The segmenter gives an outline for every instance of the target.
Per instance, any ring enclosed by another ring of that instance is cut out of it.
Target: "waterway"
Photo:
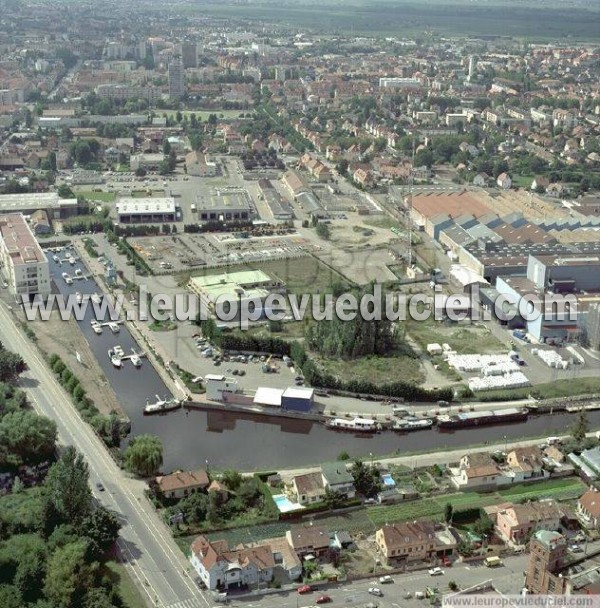
[[[371,436],[330,431],[320,424],[309,421],[280,418],[267,418],[259,415],[183,409],[160,415],[143,416],[143,407],[147,399],[170,394],[162,379],[146,359],[138,370],[128,361],[121,370],[113,367],[107,355],[108,350],[119,343],[128,355],[132,349],[142,350],[125,326],[115,335],[106,327],[101,335],[95,335],[90,324],[94,312],[89,305],[85,318],[79,324],[103,371],[132,422],[132,436],[147,433],[159,436],[164,444],[164,470],[189,469],[208,465],[214,469],[237,468],[244,470],[260,470],[311,465],[335,459],[342,450],[353,456],[387,455],[426,451],[430,447],[436,450],[445,448],[452,449],[475,444],[500,443],[526,437],[562,435],[574,421],[575,414],[558,413],[551,415],[533,416],[523,423],[439,432],[436,428],[404,434],[386,432]],[[72,267],[69,263],[57,264],[50,254],[50,268],[57,287],[64,295],[79,292],[83,294],[102,293],[101,289],[93,279],[77,281],[68,287],[62,278],[62,271],[73,275],[76,268],[88,271],[80,261]],[[587,414],[592,428],[600,428],[600,411],[594,411]]]

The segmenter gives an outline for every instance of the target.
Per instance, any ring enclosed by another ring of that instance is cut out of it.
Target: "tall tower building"
[[[472,82],[475,77],[475,71],[477,63],[477,57],[473,55],[472,54],[469,58],[468,73],[468,82]]]
[[[564,594],[568,583],[568,578],[562,576],[560,572],[566,564],[567,544],[565,537],[558,532],[543,530],[538,530],[533,536],[530,543],[530,556],[526,578],[526,586],[531,594]]]
[[[184,68],[193,68],[197,67],[197,46],[195,42],[184,42],[181,46],[182,59]]]
[[[171,59],[168,66],[168,76],[169,98],[179,98],[185,95],[185,82],[183,62],[180,56],[178,56]]]

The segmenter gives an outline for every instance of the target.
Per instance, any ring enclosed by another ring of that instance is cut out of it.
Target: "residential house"
[[[211,542],[203,536],[198,536],[191,545],[191,554],[190,561],[201,580],[209,590],[224,590],[248,586],[252,587],[259,586],[262,582],[266,586],[273,578],[275,563],[271,546],[266,544],[249,547],[242,545],[230,550],[226,540]]]
[[[384,526],[377,531],[375,537],[377,550],[384,559],[387,565],[401,567],[416,562],[437,563],[440,559],[449,558],[453,555],[458,543],[454,533],[449,529],[441,527],[437,529],[433,522],[423,521],[417,521],[410,523],[400,523]]]
[[[360,167],[355,170],[353,174],[353,178],[354,182],[364,187],[370,187],[373,183],[373,176],[372,172],[361,167]]]
[[[182,498],[198,490],[205,490],[211,485],[206,470],[200,469],[195,471],[178,471],[167,475],[155,477],[156,487],[165,498]]]
[[[355,498],[356,492],[352,475],[347,469],[346,465],[342,462],[334,462],[332,463],[326,463],[321,466],[321,472],[324,484],[327,489],[338,492],[348,498]]]
[[[324,527],[310,525],[294,525],[286,533],[286,537],[289,544],[301,560],[308,556],[312,556],[317,559],[325,557],[328,553],[330,549],[330,536]]]
[[[510,451],[507,456],[507,464],[511,470],[513,478],[513,483],[517,483],[525,481],[538,480],[549,476],[549,472],[543,467],[543,455],[540,449],[536,446],[516,448]]]
[[[590,488],[586,493],[581,496],[577,504],[577,514],[581,522],[586,528],[596,530],[600,528],[600,492],[594,488]]]
[[[450,467],[451,479],[454,485],[459,489],[464,490],[493,488],[500,483],[506,483],[507,481],[504,474],[488,452],[475,452],[462,457],[458,467]]]
[[[564,508],[558,503],[552,499],[545,499],[535,502],[531,502],[524,504],[515,504],[507,503],[499,506],[496,516],[495,530],[500,538],[512,544],[519,545],[524,544],[532,534],[538,530],[558,530],[561,526],[561,521],[565,513]]]
[[[325,495],[325,488],[322,474],[319,471],[302,475],[295,476],[292,481],[292,486],[298,503],[304,505],[322,501]]]
[[[228,488],[217,480],[213,480],[210,484],[207,491],[210,494],[216,493],[219,502],[224,502],[228,499],[229,493]]]
[[[473,178],[473,182],[472,182],[474,186],[483,187],[489,186],[488,185],[490,181],[490,177],[485,173],[483,172],[478,174]]]
[[[546,176],[534,176],[531,186],[531,191],[538,191],[536,190],[546,191],[546,190],[550,184],[550,180]]]
[[[496,181],[497,185],[501,188],[505,190],[511,189],[512,185],[512,181],[510,177],[507,172],[506,174],[505,172],[499,175]]]

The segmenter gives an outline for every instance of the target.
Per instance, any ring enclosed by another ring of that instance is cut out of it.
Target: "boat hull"
[[[438,428],[443,429],[448,429],[465,428],[490,425],[497,425],[511,423],[523,422],[528,419],[529,413],[526,411],[516,414],[512,414],[504,416],[500,415],[463,420],[459,419],[455,419],[443,421],[438,420]]]

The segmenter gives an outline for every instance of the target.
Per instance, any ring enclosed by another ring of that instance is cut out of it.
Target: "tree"
[[[57,428],[55,422],[32,411],[26,410],[6,414],[0,421],[0,441],[15,457],[15,465],[30,464],[48,459],[54,452],[57,435]]]
[[[143,167],[138,167],[135,171],[135,175],[138,177],[142,177],[146,176],[147,172]]]
[[[65,184],[62,184],[58,187],[57,192],[60,198],[70,198],[68,199],[76,198],[75,194],[69,186]]]
[[[350,459],[350,455],[345,451],[341,451],[337,458],[338,461],[346,461]]]
[[[206,518],[209,506],[209,499],[208,495],[201,492],[195,492],[179,502],[179,503],[173,512],[182,512],[186,523],[198,524],[204,521]]]
[[[9,382],[15,380],[19,374],[21,374],[26,368],[25,362],[19,354],[7,350],[2,347],[0,350],[0,382]]]
[[[585,410],[581,409],[575,422],[572,427],[571,432],[573,439],[579,443],[583,441],[586,437],[587,433],[589,430],[589,425],[586,412]]]
[[[97,562],[88,563],[88,540],[81,539],[64,547],[57,548],[49,560],[47,567],[47,572],[44,582],[44,593],[47,598],[60,608],[67,608],[80,605],[88,589],[94,586],[95,573],[97,569]]]
[[[88,514],[82,521],[78,529],[81,535],[87,537],[90,541],[90,554],[96,558],[102,557],[113,545],[117,540],[119,531],[121,526],[115,514],[104,507],[100,505]]]
[[[329,240],[331,235],[331,232],[328,224],[322,222],[318,222],[316,226],[316,234],[321,238],[325,240]]]
[[[170,143],[166,137],[163,141],[163,147],[162,145],[163,154],[166,158],[170,153],[172,148]]]
[[[473,527],[475,533],[483,537],[487,537],[493,532],[494,528],[494,523],[492,519],[486,514],[484,514],[476,521]]]
[[[46,498],[57,517],[61,521],[75,524],[81,521],[90,513],[92,505],[92,496],[89,484],[89,474],[87,464],[80,453],[73,447],[69,445],[65,450],[58,461],[50,468],[45,482]]]
[[[355,488],[357,492],[367,498],[372,498],[380,491],[381,485],[379,472],[375,467],[365,465],[361,460],[355,460],[350,470],[353,478]]]
[[[343,494],[338,491],[332,490],[327,488],[323,499],[323,503],[330,509],[337,509],[343,507],[345,503],[345,498]]]
[[[444,519],[446,523],[451,524],[453,516],[453,508],[452,504],[448,502],[445,506],[444,515]]]
[[[130,443],[125,452],[125,463],[128,470],[138,475],[145,477],[149,477],[155,475],[159,470],[163,462],[163,445],[158,437],[146,434],[135,437]]]
[[[224,484],[233,492],[236,492],[240,486],[243,480],[242,476],[237,470],[228,469],[223,472],[221,479]]]

